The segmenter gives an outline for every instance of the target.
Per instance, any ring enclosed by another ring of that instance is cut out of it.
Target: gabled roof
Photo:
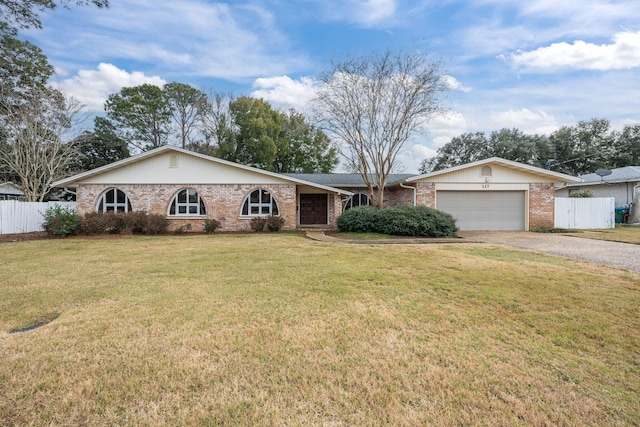
[[[0,185],[0,194],[4,194],[20,196],[24,196],[24,192],[16,185],[11,182],[1,182]]]
[[[609,184],[631,182],[640,182],[640,166],[629,166],[625,167],[612,169],[610,175],[604,176],[602,177],[594,173],[579,176],[582,180],[582,183],[577,183],[567,184],[567,186],[583,186],[603,184]]]
[[[247,171],[281,179],[295,183],[346,195],[352,195],[350,192],[309,181],[248,166],[209,156],[173,146],[166,145],[101,167],[88,171],[54,182],[51,187],[72,187],[86,179],[92,177],[143,161],[150,158],[172,151],[200,158],[210,162],[229,166]]]
[[[341,187],[345,188],[354,187],[366,187],[366,185],[361,174],[355,173],[334,173],[314,174],[293,173],[289,174],[282,174],[291,177],[334,187]],[[402,181],[415,175],[416,174],[389,174],[387,181],[387,185]],[[374,175],[371,173],[371,180],[374,181]]]
[[[542,176],[548,179],[551,179],[557,182],[580,182],[581,179],[570,175],[564,174],[533,166],[497,157],[493,157],[458,166],[449,168],[420,175],[409,178],[404,182],[413,182],[461,170],[489,164],[498,164],[505,167]]]

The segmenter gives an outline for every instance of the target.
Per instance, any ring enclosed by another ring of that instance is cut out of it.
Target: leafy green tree
[[[118,129],[118,137],[126,141],[135,149],[145,151],[159,147],[167,144],[171,128],[171,122],[172,114],[170,105],[162,88],[147,83],[139,86],[123,88],[118,94],[111,94],[105,103],[105,109],[107,117],[114,129]]]
[[[536,134],[532,135],[525,134],[521,131],[515,128],[511,129],[504,128],[500,130],[492,132],[488,140],[488,151],[489,157],[498,157],[530,165],[545,168],[547,161],[552,157],[552,152],[548,137]]]
[[[0,81],[3,96],[13,96],[24,92],[32,88],[44,88],[48,79],[53,75],[53,68],[49,63],[46,57],[38,47],[27,41],[21,41],[16,38],[16,31],[10,28],[4,23],[0,22]]]
[[[553,154],[547,137],[540,135],[528,135],[515,128],[511,129],[504,128],[493,132],[487,137],[483,132],[466,133],[454,138],[450,142],[439,148],[435,157],[423,160],[420,167],[420,173],[426,173],[444,169],[492,157],[498,157],[539,167],[545,167],[547,161]]]
[[[241,97],[229,103],[230,115],[235,128],[232,134],[226,139],[221,141],[216,151],[217,156],[223,159],[272,171],[278,148],[282,130],[282,118],[278,111],[272,109],[268,103],[260,99],[255,99],[247,97]]]
[[[242,97],[229,102],[229,122],[218,120],[216,129],[220,141],[214,154],[224,159],[280,173],[300,173],[329,172],[334,169],[338,162],[337,151],[326,134],[310,124],[304,116],[294,110],[283,112],[273,109],[265,100]]]
[[[178,137],[181,147],[185,148],[189,145],[197,142],[194,135],[202,128],[198,126],[202,123],[203,116],[207,105],[206,95],[201,91],[186,84],[174,82],[170,82],[164,86],[165,95],[168,102],[175,125],[178,131]]]
[[[552,133],[549,138],[554,151],[553,162],[549,165],[552,170],[574,175],[580,175],[590,173],[599,168],[611,167],[611,160],[617,156],[615,146],[616,134],[610,131],[610,122],[606,119],[594,119],[587,121],[580,121],[576,126],[565,126]]]
[[[454,138],[448,143],[438,149],[435,157],[423,160],[420,167],[420,173],[426,173],[441,170],[490,157],[489,150],[489,143],[484,133],[477,132],[475,133],[466,133]]]
[[[633,125],[628,125],[623,128],[622,132],[618,133],[615,143],[615,155],[610,162],[610,168],[618,168],[628,166],[636,166],[640,165],[640,124]]]
[[[336,167],[339,162],[337,150],[332,144],[328,136],[308,122],[305,116],[292,109],[286,113],[282,113],[283,123],[282,136],[279,140],[278,149],[273,165],[273,170],[282,173],[329,173]]]
[[[130,154],[127,142],[118,137],[110,122],[101,117],[97,117],[94,122],[94,132],[86,131],[82,134],[73,140],[72,144],[78,155],[71,164],[69,168],[73,173],[77,173],[93,169],[130,157]]]

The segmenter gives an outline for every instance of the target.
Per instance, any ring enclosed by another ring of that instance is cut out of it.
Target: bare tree
[[[314,109],[319,123],[338,142],[348,167],[362,175],[375,205],[382,208],[384,201],[384,188],[389,175],[396,166],[397,157],[408,140],[434,114],[442,110],[439,95],[447,88],[440,73],[440,63],[430,62],[428,55],[418,52],[414,53],[394,52],[388,50],[383,53],[353,58],[332,65],[331,69],[320,76],[323,85],[314,101]]]
[[[174,82],[165,85],[164,90],[167,100],[170,105],[174,123],[178,128],[178,134],[182,148],[185,148],[194,142],[193,134],[197,129],[205,110],[207,97],[203,92],[186,84]]]
[[[32,90],[19,101],[13,97],[0,95],[0,116],[2,120],[2,145],[0,149],[0,163],[4,163],[6,168],[19,178],[19,183],[27,201],[43,201],[53,181],[62,177],[67,165],[72,161],[75,150],[66,135],[74,128],[74,121],[82,106],[77,101],[67,99],[58,91],[47,88],[37,88]]]
[[[207,99],[201,119],[204,130],[205,139],[204,143],[197,147],[191,147],[196,151],[202,152],[204,154],[213,155],[218,147],[232,136],[235,130],[235,126],[229,109],[229,105],[235,98],[231,93],[226,94],[209,90],[207,94]]]

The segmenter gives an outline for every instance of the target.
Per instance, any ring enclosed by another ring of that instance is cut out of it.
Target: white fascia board
[[[494,157],[485,159],[457,166],[416,176],[405,180],[405,182],[413,182],[428,178],[469,168],[479,166],[490,163],[496,163],[504,165],[504,166],[529,172],[537,174],[546,175],[557,179],[561,182],[581,182],[580,178],[558,172],[554,172],[549,170],[512,161],[497,157]]]

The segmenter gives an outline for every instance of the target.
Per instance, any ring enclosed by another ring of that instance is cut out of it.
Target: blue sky
[[[315,78],[332,60],[393,48],[428,51],[435,60],[442,60],[450,90],[443,102],[449,113],[434,117],[427,126],[428,132],[411,140],[400,160],[407,172],[416,172],[421,160],[435,154],[436,149],[462,133],[515,127],[530,133],[549,133],[562,126],[597,117],[609,118],[615,128],[640,122],[640,0],[414,0],[267,0],[218,2],[202,0],[111,0],[110,8],[78,7],[45,13],[42,30],[29,30],[21,34],[41,47],[57,70],[53,85],[81,100],[89,110],[100,111],[107,96],[126,86],[176,81],[215,91],[260,97],[281,108],[293,107],[304,111],[317,86]]]

